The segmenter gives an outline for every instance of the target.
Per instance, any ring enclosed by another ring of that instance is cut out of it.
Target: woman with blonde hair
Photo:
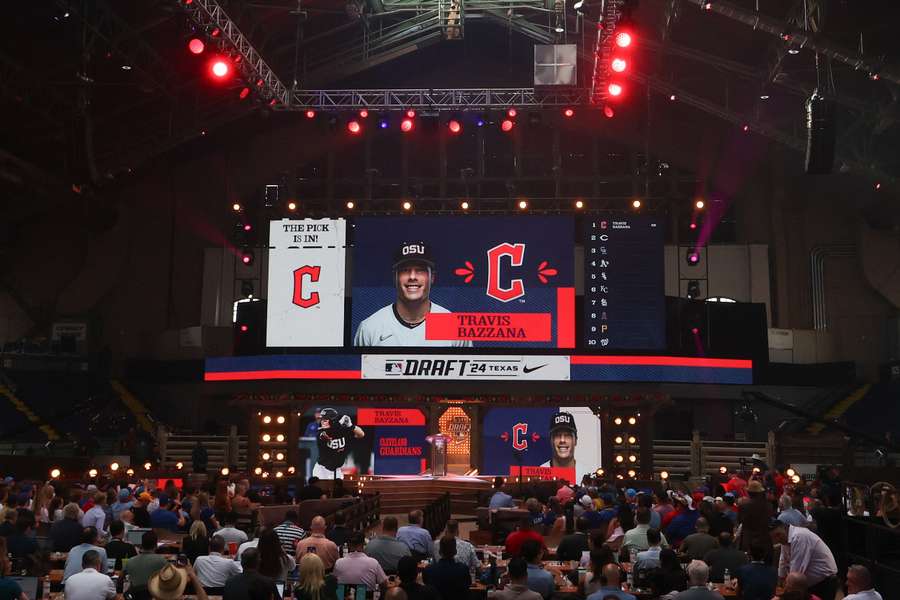
[[[299,574],[299,583],[294,591],[294,599],[299,600],[337,600],[336,590],[337,582],[333,575],[325,576],[324,564],[319,556],[314,553],[305,553],[300,561]]]
[[[192,565],[195,562],[198,556],[207,556],[209,553],[209,548],[208,531],[203,521],[198,519],[193,522],[190,528],[189,533],[182,541],[182,551],[189,559]]]
[[[49,511],[49,506],[55,495],[55,490],[53,486],[48,483],[41,488],[34,499],[33,510],[35,516],[40,523],[50,523],[53,516]]]

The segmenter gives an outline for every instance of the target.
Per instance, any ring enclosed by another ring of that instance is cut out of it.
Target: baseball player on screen
[[[349,453],[351,440],[364,437],[365,433],[359,426],[354,426],[349,415],[341,415],[333,408],[323,408],[321,412],[321,419],[319,424],[317,437],[318,459],[313,469],[312,475],[324,480],[343,479],[342,468]]]
[[[567,412],[559,412],[551,417],[549,432],[552,456],[551,460],[540,466],[547,467],[555,467],[575,469],[575,450],[577,443],[577,429],[573,415]]]
[[[397,294],[396,301],[372,314],[360,323],[353,341],[354,346],[403,346],[414,347],[431,346],[472,347],[472,341],[456,340],[425,340],[425,318],[430,313],[450,313],[447,309],[432,302],[430,298],[430,291],[435,279],[434,272],[435,264],[425,242],[405,242],[399,246],[394,256],[393,267],[393,276]]]

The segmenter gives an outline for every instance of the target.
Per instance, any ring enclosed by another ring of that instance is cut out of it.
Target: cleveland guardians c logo
[[[304,295],[304,276],[309,282],[314,283],[319,281],[321,267],[305,265],[299,268],[294,271],[294,282],[293,303],[302,308],[309,308],[318,304],[320,300],[319,294],[316,290],[308,295]]]
[[[526,295],[522,279],[511,279],[509,287],[500,287],[500,279],[501,259],[507,255],[510,259],[510,267],[520,267],[523,263],[525,248],[525,243],[512,244],[508,243],[502,243],[492,248],[487,251],[488,265],[488,273],[486,295],[503,302],[508,302]]]
[[[528,445],[527,437],[526,436],[528,428],[528,423],[516,423],[512,429],[513,436],[512,445],[515,450],[520,451],[527,449]]]

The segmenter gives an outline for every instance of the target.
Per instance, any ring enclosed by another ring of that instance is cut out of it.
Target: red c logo
[[[487,251],[488,263],[488,274],[486,294],[502,302],[508,302],[525,295],[524,285],[522,279],[512,279],[508,288],[500,288],[500,262],[502,257],[510,256],[510,266],[515,267],[522,266],[525,249],[525,243],[512,244],[508,243],[502,243],[492,248]]]
[[[303,308],[309,308],[318,304],[320,300],[318,292],[311,292],[308,296],[304,296],[303,283],[304,276],[307,276],[309,282],[319,282],[321,266],[311,266],[307,265],[299,268],[294,271],[294,284],[293,303]]]
[[[520,451],[527,449],[528,445],[527,437],[526,436],[528,428],[528,423],[517,423],[512,427],[513,438],[512,445],[515,450]]]

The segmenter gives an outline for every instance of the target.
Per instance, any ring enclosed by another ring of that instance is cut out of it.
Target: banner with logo
[[[346,221],[342,219],[314,219],[292,220],[270,221],[270,241],[268,283],[266,345],[270,347],[339,347],[344,345],[344,313]]]
[[[395,408],[360,408],[357,412],[358,424],[366,431],[373,427],[374,452],[374,473],[380,475],[418,475],[427,469],[427,459],[429,448],[426,441],[426,425],[424,413],[417,409]]]
[[[422,347],[488,347],[511,348],[534,347],[574,348],[575,344],[574,225],[571,216],[533,216],[499,217],[444,216],[438,217],[365,217],[354,220],[353,276],[351,334],[353,346]]]
[[[449,380],[532,380],[564,381],[570,378],[569,356],[453,355],[362,354],[362,379],[426,379]]]
[[[485,475],[494,475],[565,479],[571,483],[576,483],[586,474],[592,472],[601,465],[600,444],[600,420],[588,407],[512,408],[490,408],[484,418],[482,430],[483,461],[481,473]]]

